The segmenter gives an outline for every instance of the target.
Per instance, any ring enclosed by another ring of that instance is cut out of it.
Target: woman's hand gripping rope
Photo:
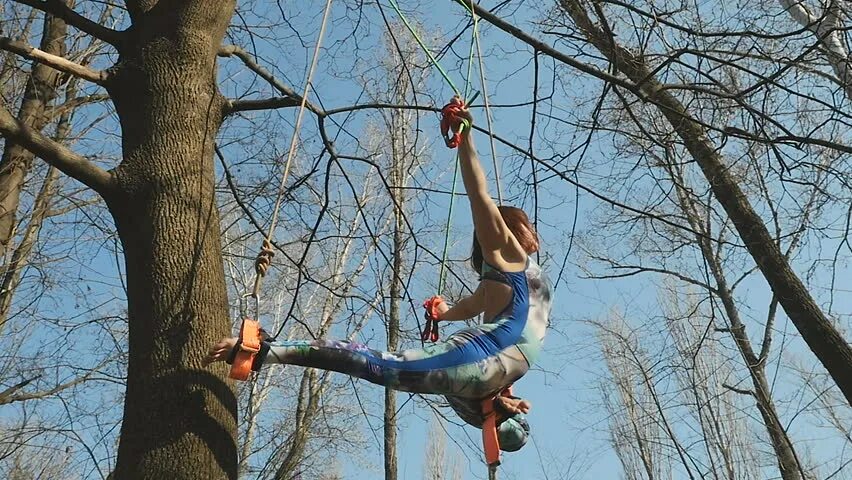
[[[265,276],[271,263],[272,258],[274,257],[274,251],[269,240],[264,239],[262,245],[261,251],[258,255],[255,261],[255,268],[258,275]]]
[[[459,96],[454,96],[447,105],[442,108],[442,116],[440,124],[442,135],[448,148],[457,148],[461,143],[463,133],[471,128],[471,118],[466,106]]]
[[[430,298],[424,302],[426,324],[421,336],[421,340],[425,342],[427,341],[436,342],[439,340],[439,333],[438,322],[442,314],[449,310],[449,309],[442,297],[437,295]]]

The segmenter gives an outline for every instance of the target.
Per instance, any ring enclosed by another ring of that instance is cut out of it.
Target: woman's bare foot
[[[221,340],[212,346],[203,360],[203,365],[208,365],[215,362],[225,361],[236,344],[237,341],[237,337],[226,337]]]

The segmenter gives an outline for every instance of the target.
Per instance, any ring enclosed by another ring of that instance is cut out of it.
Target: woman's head
[[[530,428],[525,416],[522,414],[515,414],[502,422],[498,427],[498,437],[500,449],[504,451],[511,452],[518,451],[527,443],[530,433]]]
[[[520,208],[508,206],[500,206],[498,209],[504,222],[527,254],[531,254],[539,251],[539,240],[535,229],[525,212]],[[481,272],[483,259],[480,245],[474,231],[473,245],[471,263],[476,272]]]

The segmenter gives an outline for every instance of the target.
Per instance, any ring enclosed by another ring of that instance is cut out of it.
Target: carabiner
[[[257,320],[259,317],[259,296],[253,293],[245,293],[240,299],[239,309],[241,318],[251,318]],[[254,303],[253,316],[248,317],[248,298],[254,298]]]

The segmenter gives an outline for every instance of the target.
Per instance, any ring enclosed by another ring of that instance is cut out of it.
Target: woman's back
[[[522,335],[522,339],[518,346],[531,365],[535,363],[540,353],[549,323],[549,319],[552,308],[552,287],[548,277],[538,264],[530,260],[526,273],[529,296],[529,306],[526,324]]]

